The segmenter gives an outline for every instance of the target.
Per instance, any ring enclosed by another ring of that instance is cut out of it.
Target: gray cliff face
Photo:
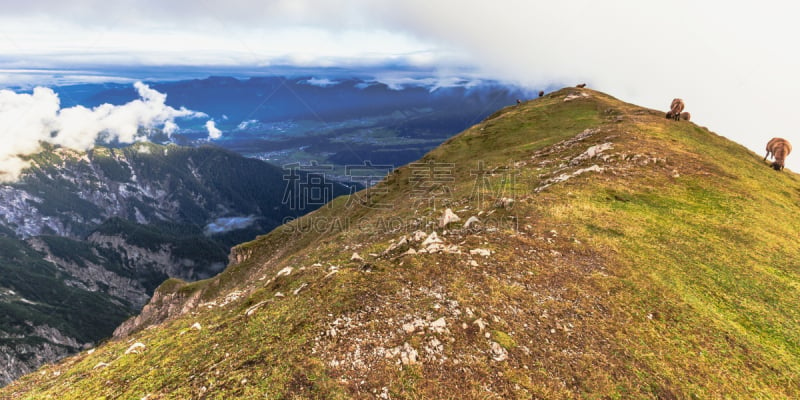
[[[0,184],[0,314],[7,316],[0,323],[0,383],[4,384],[46,362],[51,362],[111,335],[114,328],[146,305],[156,287],[169,278],[191,281],[210,277],[222,270],[228,261],[228,251],[232,245],[250,239],[275,227],[285,218],[297,216],[307,211],[293,209],[282,202],[285,185],[282,170],[257,160],[251,160],[223,150],[209,147],[189,148],[141,143],[125,148],[97,148],[87,153],[52,147],[30,158],[31,165],[18,182]],[[156,320],[161,319],[155,305],[144,310]],[[167,307],[165,315],[176,311]],[[344,194],[344,188],[337,188],[338,194]]]
[[[44,201],[24,190],[6,185],[0,187],[0,219],[2,219],[2,224],[13,229],[17,236],[24,238],[40,235],[45,231],[53,232],[57,234],[66,236],[68,233],[66,228],[59,218],[43,215],[34,204],[40,204]]]
[[[0,340],[0,386],[6,385],[21,375],[35,371],[41,365],[62,358],[91,345],[88,343],[84,346],[78,344],[74,338],[66,337],[59,331],[46,325],[34,326],[36,340],[27,340],[23,338]]]
[[[64,272],[70,277],[63,282],[67,285],[91,292],[105,291],[116,300],[124,300],[124,302],[117,302],[120,306],[138,308],[142,307],[149,298],[146,288],[137,280],[114,272],[105,268],[102,263],[85,262],[82,266],[71,261],[59,258],[53,254],[47,244],[39,238],[32,238],[27,241],[35,249],[45,253],[45,260],[51,262],[56,265],[58,269]]]
[[[0,221],[15,231],[16,235],[23,238],[45,234],[74,237],[81,237],[81,227],[87,224],[98,224],[111,217],[118,217],[141,224],[146,224],[156,221],[180,221],[180,198],[173,195],[169,180],[154,181],[149,177],[140,179],[129,159],[129,153],[113,149],[96,150],[91,156],[68,149],[54,149],[53,153],[57,160],[54,166],[52,159],[42,162],[34,162],[33,170],[24,175],[20,183],[0,187]],[[67,189],[73,202],[81,202],[66,209],[54,209],[50,206],[61,200],[47,190],[41,190],[42,186]],[[204,204],[208,202],[201,193],[190,193],[197,204]],[[106,171],[99,165],[114,165],[113,172]],[[136,149],[150,149],[149,145],[141,144]],[[37,192],[45,196],[37,196]]]

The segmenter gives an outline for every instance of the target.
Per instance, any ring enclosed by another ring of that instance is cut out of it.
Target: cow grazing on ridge
[[[766,147],[767,153],[764,158],[764,162],[771,153],[775,161],[770,166],[777,171],[783,170],[785,159],[790,153],[792,148],[790,143],[786,139],[780,138],[773,138],[768,143]]]
[[[684,112],[680,113],[680,119],[682,120],[689,121],[691,117],[691,114],[688,112]]]
[[[683,100],[679,98],[675,98],[671,103],[670,107],[670,111],[666,113],[666,118],[669,119],[679,120],[681,117],[681,113],[685,107]]]
[[[582,83],[575,86],[578,88],[584,88],[586,87],[586,83]]]
[[[538,97],[543,97],[544,93],[544,91],[542,90],[538,92]]]

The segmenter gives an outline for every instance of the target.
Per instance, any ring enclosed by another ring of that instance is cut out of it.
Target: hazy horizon
[[[81,6],[50,0],[23,3],[4,0],[0,22],[0,68],[8,71],[38,68],[78,70],[90,66],[120,71],[171,66],[191,72],[203,69],[243,71],[253,69],[260,74],[279,74],[282,66],[301,68],[428,70],[437,76],[448,77],[465,73],[528,87],[570,86],[581,82],[626,101],[664,111],[674,97],[683,98],[694,121],[761,154],[768,139],[778,136],[800,143],[791,115],[799,104],[794,95],[800,88],[794,72],[800,69],[800,56],[791,51],[800,26],[792,21],[800,5],[772,0],[750,4],[735,4],[715,0],[699,3],[679,0],[667,6],[629,0],[550,2],[508,0],[498,3],[446,0],[429,1],[349,0],[334,3],[309,0],[234,0],[223,3],[178,0],[169,2],[123,0],[118,2],[84,1]],[[800,157],[789,156],[789,167],[800,171]],[[0,85],[18,77],[22,74],[0,74]],[[81,78],[103,80],[102,76],[87,74]],[[131,78],[135,80],[158,79],[152,75]]]

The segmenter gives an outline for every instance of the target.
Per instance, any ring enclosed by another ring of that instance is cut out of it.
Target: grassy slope
[[[0,392],[3,398],[192,398],[373,398],[382,391],[394,398],[797,398],[800,394],[800,251],[798,246],[800,179],[792,172],[777,173],[762,163],[760,156],[690,123],[664,120],[662,113],[638,108],[594,91],[583,90],[592,97],[564,102],[564,96],[577,89],[566,89],[520,106],[508,108],[445,143],[421,160],[452,164],[454,181],[433,205],[418,198],[410,167],[399,170],[374,191],[373,202],[393,205],[387,210],[348,205],[345,198],[238,248],[253,256],[211,280],[168,288],[186,293],[201,291],[203,299],[216,302],[188,315],[133,335],[128,341],[114,341],[25,377]],[[428,254],[398,257],[370,257],[417,228],[429,233],[444,206],[452,207],[463,219],[482,211],[483,229],[449,229],[444,241],[459,245],[462,254]],[[421,363],[406,366],[378,351],[407,344],[420,352]],[[418,319],[428,323],[443,316],[447,322],[447,332],[435,332],[428,327],[408,334],[401,326]],[[548,179],[596,164],[604,168],[537,191]],[[567,163],[592,145],[613,142],[605,157]],[[492,361],[492,340],[508,351],[507,361]],[[133,340],[148,344],[144,354],[123,355]],[[368,260],[371,272],[349,258],[355,249]],[[513,208],[495,208],[498,197],[515,198]],[[467,255],[474,247],[494,250],[490,257]],[[564,142],[588,128],[597,129],[583,140]],[[478,159],[490,173],[483,182],[477,179]],[[293,274],[272,279],[285,265],[294,267]],[[435,338],[440,341],[441,351],[425,351]],[[244,311],[263,300],[267,302],[247,317]],[[489,324],[483,332],[473,323],[478,317]],[[331,264],[342,268],[326,279]],[[199,331],[188,328],[197,321],[204,327]],[[308,282],[297,296],[291,292]],[[336,328],[335,337],[323,333]],[[93,369],[100,362],[111,365]]]

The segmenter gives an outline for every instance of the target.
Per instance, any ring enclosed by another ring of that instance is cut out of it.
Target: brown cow
[[[671,103],[670,107],[670,111],[666,113],[666,118],[669,119],[679,120],[681,117],[681,113],[685,106],[683,100],[679,98],[675,98]]]
[[[768,143],[766,147],[767,153],[764,158],[764,162],[771,153],[775,161],[770,166],[777,171],[783,170],[785,159],[790,153],[792,148],[790,143],[786,139],[780,138],[773,138]]]
[[[680,119],[682,120],[689,121],[691,117],[691,114],[688,112],[684,112],[680,113]]]
[[[538,93],[538,97],[543,97],[544,93],[543,89],[542,91],[539,91]]]
[[[578,88],[584,88],[586,87],[586,83],[582,83],[575,86]]]

